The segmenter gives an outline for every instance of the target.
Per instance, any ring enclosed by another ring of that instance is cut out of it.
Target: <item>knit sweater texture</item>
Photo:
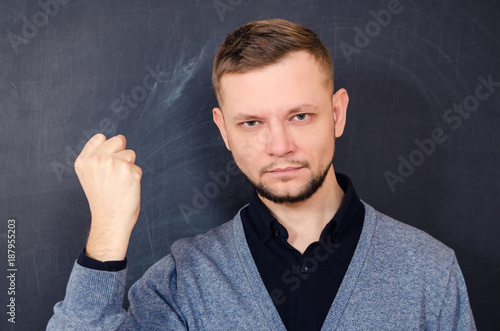
[[[126,312],[122,307],[127,270],[112,272],[87,269],[75,263],[67,287],[65,299],[54,306],[54,314],[48,325],[49,330],[286,330],[259,274],[246,241],[239,213],[232,220],[202,235],[177,241],[172,246],[171,253],[152,266],[129,290],[130,307]],[[453,251],[427,234],[382,214],[365,204],[365,219],[361,236],[350,265],[323,325],[322,330],[476,330],[464,280]]]

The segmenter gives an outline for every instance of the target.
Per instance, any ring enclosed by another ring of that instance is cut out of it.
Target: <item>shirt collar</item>
[[[338,242],[341,238],[350,221],[354,216],[362,204],[349,177],[340,173],[336,173],[337,182],[344,192],[344,198],[339,208],[333,217],[323,230],[319,238],[324,240],[330,234],[334,242]],[[255,191],[248,209],[249,215],[257,230],[262,241],[265,242],[273,236],[274,229],[278,222],[260,199]]]

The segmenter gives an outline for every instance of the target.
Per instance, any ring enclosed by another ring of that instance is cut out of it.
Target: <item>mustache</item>
[[[297,160],[285,159],[277,161],[279,160],[274,161],[271,163],[262,167],[259,172],[260,174],[261,175],[276,168],[285,168],[291,166],[309,167],[309,162],[305,160]]]

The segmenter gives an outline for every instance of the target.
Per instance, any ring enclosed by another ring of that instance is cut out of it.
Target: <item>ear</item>
[[[335,136],[336,138],[340,137],[343,133],[346,121],[346,115],[347,107],[349,99],[346,89],[339,89],[332,97],[332,104],[335,126]]]
[[[213,119],[219,130],[226,146],[228,150],[231,150],[229,144],[229,142],[227,136],[225,124],[224,119],[222,112],[220,108],[215,107],[213,110]]]

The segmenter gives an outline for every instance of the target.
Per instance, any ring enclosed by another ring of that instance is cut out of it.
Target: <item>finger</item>
[[[126,138],[122,135],[118,135],[109,139],[100,145],[95,151],[98,153],[116,153],[125,150],[126,144]]]
[[[136,153],[132,150],[124,150],[114,154],[114,157],[117,158],[124,160],[130,163],[134,164],[136,159]]]
[[[85,145],[80,153],[85,154],[90,153],[94,151],[101,145],[106,141],[106,137],[101,133],[97,133],[99,134],[96,134],[91,138],[89,140]]]
[[[138,175],[138,179],[141,179],[142,177],[142,170],[139,166],[135,165],[133,165],[134,172]]]

